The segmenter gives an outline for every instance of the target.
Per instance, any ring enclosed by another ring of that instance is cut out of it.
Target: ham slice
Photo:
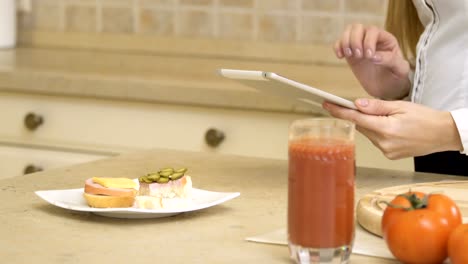
[[[127,197],[128,196],[135,196],[137,191],[135,189],[131,188],[125,189],[127,188],[108,188],[101,185],[97,183],[93,182],[92,178],[85,180],[85,185],[84,192],[89,194],[100,195]]]

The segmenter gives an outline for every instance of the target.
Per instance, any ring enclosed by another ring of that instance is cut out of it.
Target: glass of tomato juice
[[[355,127],[353,123],[347,121],[331,118],[312,118],[294,121],[289,128],[288,189],[288,239],[290,255],[297,263],[348,263],[354,239],[354,200],[355,178],[355,145],[354,141]]]

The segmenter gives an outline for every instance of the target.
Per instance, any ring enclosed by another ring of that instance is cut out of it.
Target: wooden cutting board
[[[356,212],[357,221],[363,228],[372,233],[379,236],[382,236],[381,227],[381,219],[386,205],[379,201],[386,201],[390,202],[394,197],[411,189],[413,191],[419,191],[428,193],[433,192],[442,193],[448,196],[454,200],[460,208],[463,218],[463,222],[468,223],[468,181],[443,181],[439,182],[423,183],[390,187],[374,191],[366,195],[358,201]]]

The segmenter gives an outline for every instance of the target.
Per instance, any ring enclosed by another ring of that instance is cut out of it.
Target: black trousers
[[[420,172],[425,172],[456,175],[468,176],[468,156],[461,153],[457,151],[447,151],[445,152],[440,152],[414,158],[415,171]]]

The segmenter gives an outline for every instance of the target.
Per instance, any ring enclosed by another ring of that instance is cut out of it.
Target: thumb
[[[400,108],[394,103],[396,102],[387,101],[376,99],[360,98],[355,101],[355,104],[359,110],[363,113],[371,115],[383,116],[387,116],[390,115]]]

